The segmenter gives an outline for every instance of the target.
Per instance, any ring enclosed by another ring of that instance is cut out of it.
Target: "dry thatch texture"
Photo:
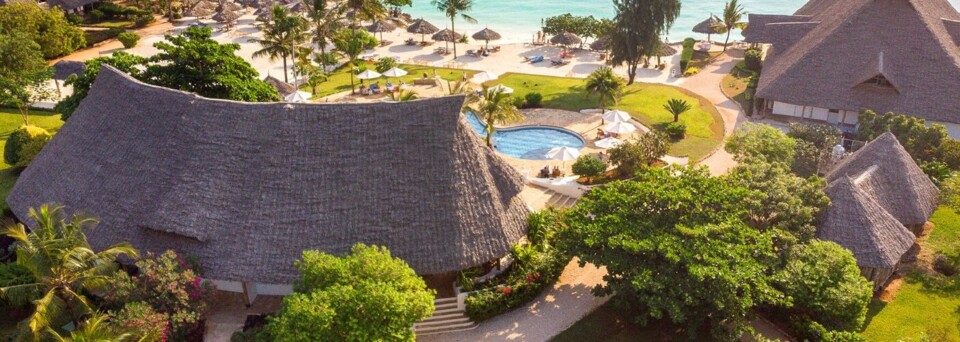
[[[84,71],[86,66],[85,63],[78,61],[73,61],[61,60],[54,64],[54,74],[53,78],[57,80],[65,80],[71,75],[80,75]]]
[[[847,249],[851,250],[861,268],[894,269],[899,262],[902,256],[913,244],[916,237],[883,208],[879,203],[852,178],[845,176],[831,183],[824,192],[831,198],[831,203],[825,212],[817,233],[818,238],[835,242]]]
[[[268,75],[263,81],[273,86],[277,90],[281,97],[285,97],[297,91],[297,89],[294,85],[290,84],[270,75]]]
[[[692,31],[696,33],[707,34],[716,34],[721,33],[717,29],[718,25],[723,25],[712,16],[711,17],[699,23],[693,27]]]
[[[563,32],[551,38],[550,41],[551,43],[565,46],[572,45],[576,45],[581,43],[580,37],[575,34],[568,32]]]
[[[778,16],[750,15],[750,24],[744,34],[749,42],[772,43],[758,86],[757,97],[793,104],[855,111],[866,107],[881,112],[893,111],[936,121],[960,123],[960,50],[958,44],[960,15],[947,0],[849,0],[845,1],[815,1],[798,11],[796,16]],[[883,76],[893,87],[865,83],[877,76]]]
[[[390,32],[396,29],[397,25],[392,22],[382,20],[378,20],[371,24],[372,25],[367,26],[367,30],[375,33]]]
[[[893,134],[888,132],[875,139],[853,154],[840,162],[836,166],[827,176],[827,180],[832,182],[845,177],[861,179],[860,186],[878,202],[883,208],[904,225],[913,226],[924,224],[937,207],[939,190],[923,172],[901,145]]]
[[[210,279],[289,284],[296,274],[293,264],[303,250],[313,249],[342,254],[357,242],[384,245],[423,275],[463,269],[502,256],[525,234],[528,211],[519,197],[523,178],[482,143],[459,113],[464,98],[458,96],[400,103],[333,104],[244,103],[203,98],[193,94],[143,84],[105,65],[89,94],[72,117],[21,176],[7,200],[15,215],[26,220],[29,208],[50,202],[64,203],[70,210],[83,211],[101,218],[101,224],[87,233],[96,249],[125,240],[144,251],[159,251],[171,248],[198,258]]]
[[[488,28],[484,28],[484,29],[473,34],[472,37],[475,40],[489,41],[498,40],[502,38],[500,34]]]
[[[462,35],[458,33],[454,32],[449,29],[443,29],[432,36],[432,40],[440,41],[453,42],[453,41],[461,39]]]
[[[409,33],[424,34],[433,34],[440,31],[437,27],[430,23],[422,19],[418,19],[406,28]]]
[[[597,38],[589,45],[591,49],[599,51],[608,50],[611,48],[611,41],[609,37],[605,35]]]

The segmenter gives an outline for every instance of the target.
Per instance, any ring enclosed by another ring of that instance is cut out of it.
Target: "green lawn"
[[[0,108],[0,152],[4,148],[7,139],[11,133],[23,124],[23,119],[21,114],[16,109]],[[14,185],[16,181],[18,173],[14,170],[0,158],[0,198],[4,199],[0,205],[0,211],[7,210],[6,197]],[[51,112],[32,110],[29,119],[30,124],[48,129],[52,133],[59,129],[63,123],[60,119],[60,115]]]
[[[682,99],[693,105],[692,109],[679,117],[688,127],[686,138],[674,143],[669,155],[690,157],[691,161],[699,161],[719,146],[723,136],[723,122],[715,106],[704,98],[681,88],[659,84],[635,83],[626,88],[623,97],[616,108],[628,112],[638,121],[651,128],[658,128],[672,121],[674,117],[663,109],[663,105],[671,98]],[[513,96],[524,96],[528,93],[539,92],[543,97],[544,107],[577,111],[590,108],[598,108],[596,97],[586,97],[583,79],[509,73],[502,75],[497,81],[493,81],[488,85],[503,84],[516,90]]]
[[[134,21],[123,19],[112,19],[94,23],[85,23],[84,26],[103,28],[119,28],[124,29],[131,28],[135,25]]]
[[[921,333],[938,331],[953,337],[953,341],[960,341],[960,283],[960,275],[949,278],[940,276],[931,277],[918,272],[907,277],[891,302],[887,303],[874,299],[870,305],[865,329],[861,334],[869,341],[895,341],[899,339],[916,339]],[[935,223],[935,227],[923,247],[949,255],[957,255],[960,251],[960,216],[950,209],[940,207],[930,220]],[[950,337],[942,336],[932,340],[940,340]]]
[[[400,77],[399,79],[407,83],[412,83],[416,79],[422,78],[425,72],[431,78],[435,74],[446,80],[455,81],[462,78],[465,72],[468,78],[473,76],[478,71],[434,67],[408,64],[400,64],[398,67],[408,72],[408,76]],[[332,73],[326,81],[319,85],[316,93],[314,97],[317,98],[351,90],[351,77],[348,68],[341,68]],[[311,87],[305,85],[300,88],[308,93],[313,91]],[[389,79],[392,83],[398,83],[398,78],[390,78]],[[354,78],[354,88],[358,85],[359,80]],[[380,84],[385,84],[388,78],[382,78]],[[372,70],[375,66],[371,63],[368,63],[368,67]]]

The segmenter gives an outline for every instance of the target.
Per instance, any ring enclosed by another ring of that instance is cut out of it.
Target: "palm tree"
[[[451,21],[451,29],[456,35],[455,24],[455,19],[459,13],[461,18],[469,23],[477,23],[477,20],[465,13],[472,10],[473,0],[432,0],[431,4],[436,7],[439,11],[443,12]],[[454,38],[453,45],[454,59],[457,59],[457,42]]]
[[[484,121],[486,132],[486,143],[488,147],[493,147],[492,141],[492,137],[496,129],[495,125],[499,124],[502,125],[521,120],[524,118],[513,103],[509,94],[504,93],[504,89],[499,89],[486,89],[482,99],[475,110],[476,114]]]
[[[95,312],[75,330],[70,332],[69,336],[63,336],[52,329],[47,330],[55,342],[112,342],[135,341],[146,341],[151,339],[148,337],[137,338],[129,333],[121,332],[111,325],[109,321],[109,316],[100,312]]]
[[[690,104],[683,100],[674,98],[669,100],[666,104],[662,107],[672,114],[674,118],[673,122],[678,122],[680,115],[692,108]]]
[[[260,25],[260,28],[263,32],[263,39],[257,39],[251,40],[261,45],[261,49],[253,53],[253,57],[259,57],[268,56],[272,62],[280,57],[283,61],[284,75],[284,81],[289,83],[288,78],[287,69],[288,65],[287,58],[293,55],[295,51],[295,46],[303,43],[308,40],[307,23],[304,19],[296,15],[290,15],[286,8],[278,4],[273,6],[273,19],[266,23]]]
[[[361,19],[373,21],[380,19],[384,19],[387,15],[387,9],[381,0],[347,0],[346,7],[354,11],[354,24],[358,24]]]
[[[587,96],[594,95],[598,95],[598,101],[601,107],[601,112],[605,112],[609,102],[615,105],[620,100],[625,83],[623,79],[614,73],[613,69],[608,66],[602,66],[590,74],[586,80],[585,88],[587,92]]]
[[[136,258],[139,253],[128,243],[119,243],[96,253],[89,244],[83,230],[97,221],[75,215],[69,221],[63,216],[62,207],[43,205],[38,210],[30,209],[30,215],[38,224],[29,234],[22,224],[8,226],[3,233],[15,240],[16,262],[28,269],[35,279],[35,283],[16,285],[0,288],[0,295],[17,301],[38,294],[40,298],[33,301],[36,307],[34,313],[24,321],[31,334],[36,337],[53,327],[58,327],[66,320],[79,327],[78,317],[92,311],[86,296],[80,295],[82,291],[95,290],[105,286],[108,278],[117,270],[116,258],[123,255]]]
[[[462,95],[466,97],[463,105],[460,111],[465,111],[474,107],[481,99],[477,92],[472,89],[467,81],[459,78],[456,82],[452,83],[448,79],[447,84],[449,95]]]
[[[718,33],[722,33],[726,32],[726,37],[723,50],[725,53],[732,29],[743,29],[748,25],[742,21],[743,17],[746,13],[743,7],[738,4],[738,0],[731,0],[726,3],[723,13],[723,19],[714,15],[714,19],[719,23],[713,27]]]
[[[361,68],[358,67],[356,61],[359,55],[366,50],[366,46],[370,39],[376,39],[370,37],[368,33],[355,29],[343,29],[334,34],[333,42],[337,50],[348,57],[347,66],[351,71],[351,94],[355,93],[354,80],[354,73],[361,72]]]
[[[313,40],[318,46],[321,56],[326,55],[326,47],[332,34],[339,28],[339,19],[343,12],[343,7],[328,8],[328,2],[325,0],[315,0],[308,2],[309,6],[307,15],[313,23],[314,36]],[[320,64],[323,72],[327,71],[326,58],[317,58]]]
[[[392,101],[401,102],[405,102],[417,99],[419,99],[419,95],[412,90],[407,90],[401,89],[394,92],[389,92],[389,97]]]

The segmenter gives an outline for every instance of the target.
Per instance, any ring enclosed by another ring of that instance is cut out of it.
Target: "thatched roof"
[[[947,0],[847,0],[843,1],[815,1],[791,16],[750,15],[750,24],[744,34],[748,41],[773,44],[767,55],[757,93],[757,97],[793,104],[855,111],[866,107],[881,112],[891,111],[937,121],[960,123],[960,73],[960,15]]]
[[[409,33],[426,34],[433,34],[440,31],[437,27],[430,23],[422,19],[418,19],[406,28]]]
[[[663,42],[660,42],[656,53],[657,56],[671,56],[677,53],[678,52],[675,48],[668,44]]]
[[[873,268],[894,268],[903,255],[913,244],[916,238],[913,234],[884,209],[857,181],[844,175],[833,182],[824,191],[831,199],[831,204],[825,211],[817,232],[817,238],[824,240],[833,241],[852,252],[857,260],[858,266]]]
[[[57,80],[65,80],[71,75],[79,75],[86,69],[86,64],[82,62],[78,61],[73,61],[61,60],[53,65],[54,69],[54,74],[53,78]]]
[[[377,20],[367,27],[367,30],[374,33],[381,32],[390,32],[396,29],[397,25],[392,22],[388,21],[381,20]]]
[[[458,33],[454,32],[449,29],[443,29],[432,36],[432,39],[438,41],[443,41],[452,42],[461,39],[462,35]]]
[[[551,43],[561,45],[576,45],[581,43],[580,37],[575,34],[568,32],[564,32],[554,36],[550,40]]]
[[[100,218],[101,225],[87,232],[91,244],[98,249],[126,240],[143,251],[160,251],[170,248],[198,258],[208,278],[278,284],[290,283],[297,274],[293,264],[305,249],[344,254],[356,242],[386,246],[422,275],[464,269],[502,256],[525,234],[527,208],[519,196],[524,179],[483,143],[459,113],[464,98],[459,96],[398,103],[337,104],[248,103],[203,98],[190,93],[143,84],[106,65],[87,96],[70,119],[19,178],[7,201],[17,217],[27,220],[29,208],[53,201]]]
[[[484,29],[473,34],[472,37],[475,40],[481,40],[485,41],[498,40],[502,38],[500,34],[488,28],[484,28]]]
[[[863,178],[862,187],[876,199],[884,208],[905,225],[923,225],[937,207],[939,190],[923,172],[901,145],[893,134],[888,132],[875,139],[850,156],[839,162],[827,176],[827,180],[832,182],[843,177]]]
[[[100,0],[47,0],[46,2],[48,7],[52,9],[53,8],[58,7],[62,10],[66,11],[76,9],[82,7],[86,5],[92,4],[100,2]]]
[[[283,81],[269,74],[263,81],[273,86],[277,90],[281,97],[284,97],[297,91],[297,88],[293,85],[289,83]]]
[[[599,37],[590,44],[589,46],[591,49],[600,51],[605,50],[609,50],[611,47],[611,40],[609,36],[604,35]]]
[[[723,25],[711,15],[709,18],[699,23],[693,27],[692,31],[696,33],[709,34],[716,34],[721,32],[716,29],[717,25]]]

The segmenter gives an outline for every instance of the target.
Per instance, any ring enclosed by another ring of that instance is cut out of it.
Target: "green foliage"
[[[758,48],[752,48],[745,51],[744,57],[744,61],[747,69],[752,71],[759,72],[761,71],[762,63],[762,50]]]
[[[543,96],[539,93],[535,92],[530,92],[532,93],[528,93],[524,96],[525,102],[525,108],[540,108],[542,105]]]
[[[468,14],[471,10],[475,0],[431,0],[431,4],[446,17],[450,19],[450,30],[456,32],[455,20],[458,16],[466,22],[476,24],[477,20]],[[458,40],[453,40],[453,55],[455,60],[457,57],[457,42],[466,43],[468,38],[465,34]]]
[[[583,155],[578,158],[572,166],[572,170],[575,174],[586,177],[595,177],[603,174],[607,170],[607,165],[604,161],[597,157],[592,155]]]
[[[950,168],[954,170],[960,170],[960,141],[950,138],[949,138],[942,141],[938,151],[936,159],[946,164]]]
[[[387,71],[397,66],[398,64],[396,58],[390,57],[382,57],[376,62],[375,69],[378,73],[382,73]]]
[[[806,177],[817,175],[823,161],[828,161],[832,156],[832,148],[842,142],[842,133],[836,127],[828,125],[815,123],[805,123],[791,123],[787,135],[795,140],[795,148],[794,159],[792,165],[793,172],[801,176]]]
[[[284,341],[356,341],[393,340],[414,341],[412,324],[431,315],[433,311],[433,291],[428,289],[424,281],[401,259],[392,257],[386,248],[357,244],[351,250],[351,254],[340,257],[315,251],[304,251],[303,259],[295,262],[301,274],[294,284],[295,293],[284,298],[281,310],[270,318],[263,332],[273,340]]]
[[[680,12],[681,4],[679,0],[662,0],[658,1],[634,0],[614,0],[615,16],[609,34],[611,45],[611,53],[610,60],[613,65],[620,65],[627,64],[628,85],[634,82],[639,64],[645,61],[646,57],[654,55],[663,35],[670,29]]]
[[[770,234],[746,226],[738,221],[746,213],[741,204],[750,190],[732,185],[724,179],[711,177],[706,168],[649,168],[637,174],[636,180],[614,182],[593,189],[584,196],[566,218],[567,229],[561,233],[570,253],[580,257],[581,261],[607,267],[606,284],[597,286],[593,293],[602,296],[617,294],[614,300],[636,313],[638,322],[664,318],[685,326],[690,338],[694,338],[701,327],[707,324],[714,339],[729,339],[740,334],[753,307],[759,304],[777,302],[781,293],[770,285],[770,272],[777,259]]]
[[[124,48],[128,49],[136,46],[141,37],[135,32],[128,31],[118,34],[117,39],[123,44]]]
[[[954,174],[954,170],[950,169],[950,167],[945,163],[936,160],[924,162],[919,165],[921,169],[931,180],[935,184],[939,186],[943,181],[949,178]]]
[[[590,73],[586,79],[584,88],[588,96],[592,95],[596,95],[602,111],[605,111],[609,105],[616,105],[623,94],[623,90],[627,83],[608,66],[603,66]]]
[[[24,117],[25,125],[30,106],[36,102],[53,98],[53,93],[48,88],[46,83],[53,75],[53,68],[49,67],[43,57],[41,47],[33,41],[24,33],[15,31],[9,34],[0,33],[0,105],[15,107],[19,109]]]
[[[122,309],[117,312],[113,315],[113,320],[122,330],[127,331],[145,341],[161,341],[166,340],[170,329],[170,318],[168,314],[158,312],[150,305],[141,301],[125,303]]]
[[[957,212],[960,212],[960,176],[955,174],[943,181],[940,185],[941,194],[940,195],[940,200],[941,204],[948,207]]]
[[[694,49],[696,42],[693,38],[685,38],[682,44],[682,48],[681,55],[679,63],[680,70],[687,71],[689,64],[693,57]]]
[[[96,23],[101,22],[105,17],[105,13],[102,11],[98,9],[93,9],[95,10],[91,10],[88,14],[92,21]]]
[[[618,173],[625,176],[632,175],[646,167],[652,165],[665,155],[669,149],[669,141],[664,133],[657,131],[651,131],[638,137],[634,140],[627,140],[622,144],[609,150],[609,159],[612,165],[616,165]]]
[[[0,263],[0,288],[34,283],[36,280],[28,268],[16,263]],[[0,295],[0,309],[23,307],[40,297],[40,293],[36,292],[19,298],[6,298]]]
[[[83,72],[76,77],[66,80],[65,85],[73,85],[73,93],[56,104],[55,110],[62,113],[62,118],[65,122],[72,114],[87,95],[103,64],[109,65],[136,78],[141,79],[138,66],[146,63],[146,58],[130,54],[122,51],[117,51],[110,56],[94,58],[86,62],[86,66]]]
[[[158,255],[150,253],[136,264],[140,272],[133,276],[118,271],[110,280],[113,289],[104,296],[105,307],[122,308],[128,303],[141,302],[167,317],[170,329],[168,337],[175,340],[181,340],[197,327],[207,310],[213,295],[213,284],[203,280],[198,269],[189,264],[186,259],[171,250]]]
[[[847,331],[837,331],[829,330],[817,322],[803,317],[791,317],[791,328],[798,333],[798,338],[807,341],[851,342],[866,342],[864,338],[855,332]]]
[[[859,331],[865,320],[868,305],[872,296],[872,283],[862,276],[852,252],[832,242],[826,241],[814,240],[809,243],[792,249],[786,264],[777,276],[777,285],[791,300],[790,312],[797,315],[804,315],[831,330],[852,331]]]
[[[727,152],[731,153],[738,162],[744,162],[756,158],[762,158],[768,161],[782,163],[786,165],[791,165],[794,158],[795,148],[796,142],[780,130],[772,126],[761,124],[746,123],[737,129],[734,133],[728,140],[724,148]]]
[[[745,29],[747,24],[743,21],[743,17],[747,14],[743,7],[739,5],[738,0],[730,0],[725,5],[722,17],[714,16],[714,19],[721,24],[712,28],[721,33],[726,33],[726,37],[723,50],[725,52],[729,44],[730,33],[735,29]]]
[[[684,77],[689,77],[694,75],[700,72],[700,68],[696,67],[689,67],[685,69],[684,70],[684,74],[683,72]]]
[[[523,116],[511,100],[511,95],[504,93],[504,89],[484,89],[482,98],[473,110],[478,117],[485,123],[486,134],[485,139],[488,147],[493,147],[492,142],[492,137],[496,129],[495,125],[502,125],[517,121],[523,120]]]
[[[212,29],[208,27],[191,27],[178,36],[165,35],[166,41],[157,42],[154,46],[161,51],[151,57],[145,71],[138,78],[150,84],[193,92],[205,97],[253,102],[279,101],[276,89],[259,79],[257,71],[246,61],[234,53],[240,48],[238,44],[221,44],[211,38]]]
[[[334,33],[332,40],[336,49],[348,57],[348,62],[356,62],[357,57],[367,49],[375,47],[380,44],[376,38],[365,30],[343,29]]]
[[[63,12],[58,8],[47,10],[42,9],[34,3],[24,2],[12,2],[0,7],[0,34],[12,34],[17,31],[24,34],[40,46],[43,56],[48,59],[68,54],[79,48],[86,46],[83,31],[68,22]]]
[[[685,136],[687,128],[685,123],[679,122],[672,122],[665,125],[664,130],[671,139],[681,139]]]
[[[915,160],[921,162],[934,160],[943,141],[949,139],[946,128],[938,124],[932,124],[927,126],[925,120],[914,117],[909,117],[901,114],[889,113],[880,115],[870,110],[865,110],[860,113],[857,135],[860,140],[869,141],[888,131],[894,134],[898,140]]]
[[[284,81],[289,83],[287,70],[289,58],[291,64],[295,63],[292,58],[296,51],[294,47],[308,41],[310,37],[308,32],[309,26],[307,20],[298,15],[290,13],[285,7],[280,4],[272,4],[272,19],[261,24],[257,27],[263,32],[263,38],[251,40],[260,45],[261,49],[254,52],[252,57],[267,57],[272,61],[277,59],[281,59],[283,63],[284,73]]]
[[[606,32],[606,27],[605,23],[592,16],[576,16],[569,13],[565,13],[560,15],[546,18],[544,22],[543,33],[547,35],[556,35],[565,32],[570,32],[584,39],[603,36]]]
[[[679,116],[685,112],[689,111],[692,107],[689,103],[681,99],[673,98],[669,100],[664,104],[663,108],[674,117],[673,123],[679,122]]]
[[[24,125],[11,133],[4,147],[4,161],[8,164],[18,167],[24,167],[30,163],[43,147],[51,138],[51,134],[44,129],[36,126]]]

